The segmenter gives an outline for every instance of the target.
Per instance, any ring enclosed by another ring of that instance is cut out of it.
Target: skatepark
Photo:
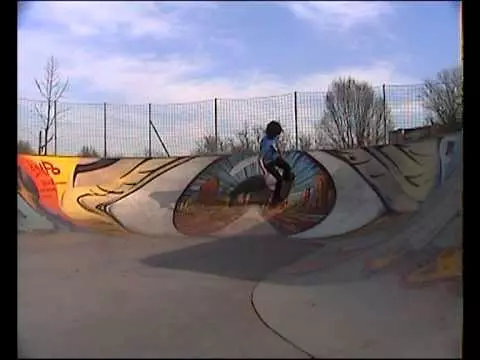
[[[345,150],[293,151],[285,155],[297,177],[284,207],[273,212],[262,205],[260,190],[252,179],[260,174],[255,155],[244,154],[159,158],[132,158],[110,159],[17,155],[18,269],[18,344],[20,357],[124,357],[161,358],[165,357],[306,358],[444,358],[461,357],[463,310],[462,275],[462,150],[462,132],[402,145],[386,145]],[[240,194],[237,206],[228,206],[228,193]]]

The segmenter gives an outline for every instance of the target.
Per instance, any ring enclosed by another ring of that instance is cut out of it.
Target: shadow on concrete
[[[322,247],[322,244],[277,237],[234,237],[215,240],[166,253],[150,256],[141,260],[143,264],[153,267],[192,271],[217,275],[230,278],[253,281],[263,280],[267,275],[279,268],[285,266]]]
[[[183,270],[202,273],[206,273],[229,278],[253,281],[259,281],[280,282],[278,278],[264,279],[269,275],[282,268],[292,264],[324,247],[342,240],[355,239],[361,234],[368,238],[372,238],[372,232],[381,238],[385,236],[378,230],[385,228],[390,230],[393,222],[398,222],[395,217],[383,217],[385,221],[372,223],[354,232],[340,236],[326,239],[314,239],[308,240],[283,237],[279,235],[241,235],[228,237],[210,237],[210,241],[193,245],[180,249],[149,256],[140,261],[149,267]],[[326,253],[328,267],[333,266],[339,262],[338,255]],[[286,277],[281,284],[290,284],[293,280]],[[255,234],[257,226],[249,230]]]
[[[381,276],[388,274],[405,275],[420,265],[434,261],[438,254],[446,245],[435,244],[440,240],[432,241],[423,248],[414,251],[406,244],[399,244],[394,248],[398,250],[402,249],[403,254],[389,265],[377,271],[368,270],[365,266],[369,261],[385,256],[383,245],[389,242],[385,230],[398,230],[409,217],[404,217],[399,222],[389,221],[373,225],[368,229],[352,236],[350,245],[356,243],[363,246],[353,246],[349,251],[347,246],[343,251],[317,242],[273,236],[220,238],[172,251],[149,256],[140,261],[149,267],[183,270],[209,274],[236,279],[255,281],[264,281],[294,286],[310,286],[364,281],[372,277]],[[459,218],[455,217],[434,237],[438,239],[445,238],[453,239],[452,231],[459,225]],[[279,269],[279,276],[267,277]],[[453,246],[449,240],[447,247]],[[340,271],[331,271],[335,269],[344,269]]]

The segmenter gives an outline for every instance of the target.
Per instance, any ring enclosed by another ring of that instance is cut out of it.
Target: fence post
[[[217,105],[218,99],[216,98],[214,98],[214,122],[215,146],[215,152],[218,153],[218,107],[218,103]]]
[[[38,144],[38,155],[42,155],[41,150],[42,152],[42,130],[39,131]]]
[[[57,102],[55,99],[54,104],[54,155],[57,156]]]
[[[107,124],[107,104],[108,103],[104,102],[103,111],[103,117],[104,123],[103,121],[104,139],[104,153],[103,157],[106,158],[107,156],[107,128],[106,130]]]
[[[298,150],[299,146],[298,126],[298,117],[297,98],[297,91],[294,91],[293,95],[294,95],[293,99],[294,103],[294,115],[295,133],[295,149]]]
[[[151,116],[151,103],[149,103],[148,106],[148,131],[149,153],[149,157],[152,157],[152,135]]]
[[[383,104],[383,108],[384,134],[384,144],[388,144],[388,130],[387,126],[386,107],[386,85],[384,84],[383,83],[382,88]]]

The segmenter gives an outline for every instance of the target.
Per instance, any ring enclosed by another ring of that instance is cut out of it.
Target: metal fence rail
[[[199,145],[208,143],[209,152],[222,152],[222,147],[233,140],[254,141],[267,122],[273,120],[280,121],[288,137],[291,148],[299,148],[305,136],[310,136],[314,138],[325,110],[325,100],[326,92],[294,92],[289,94],[261,98],[239,99],[215,99],[192,103],[160,105],[156,104],[133,105],[121,104],[79,104],[62,102],[55,105],[56,116],[47,136],[52,138],[46,149],[48,154],[65,155],[77,155],[84,146],[94,150],[97,154],[104,157],[133,156],[171,156],[191,154],[198,151]],[[382,99],[385,111],[389,111],[393,121],[394,128],[412,128],[424,125],[426,116],[421,96],[423,85],[412,85],[392,86],[385,85],[374,88],[376,96]],[[37,151],[40,139],[44,140],[44,126],[38,112],[44,111],[46,103],[38,100],[18,99],[18,139],[28,143]]]

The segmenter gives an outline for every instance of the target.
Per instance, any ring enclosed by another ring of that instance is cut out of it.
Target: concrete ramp
[[[17,195],[17,217],[18,231],[29,231],[54,230],[55,228],[52,222],[51,222],[44,216],[43,216],[36,211],[19,195]]]
[[[325,238],[351,233],[391,213],[411,213],[417,211],[431,192],[443,184],[461,147],[460,133],[442,138],[404,145],[392,145],[348,150],[307,152],[293,151],[285,154],[297,177],[286,202],[280,209],[270,210],[265,206],[270,190],[262,181],[262,174],[255,156],[242,154],[212,157],[194,157],[119,159],[97,159],[66,157],[18,156],[19,228],[33,230],[48,227],[47,222],[67,224],[70,229],[154,236],[208,236],[217,237],[251,235],[280,235],[300,239]],[[231,196],[235,193],[234,206],[228,206]]]
[[[447,137],[458,144],[456,152],[445,155],[444,150],[453,146],[441,143],[441,171],[435,173],[435,187],[426,194],[418,188],[411,188],[410,198],[424,197],[424,201],[418,203],[418,211],[400,216],[394,221],[390,219],[357,233],[327,241],[328,246],[272,274],[256,287],[253,298],[256,309],[264,321],[278,333],[314,357],[325,358],[460,358],[463,326],[462,263],[462,157],[461,138]]]

